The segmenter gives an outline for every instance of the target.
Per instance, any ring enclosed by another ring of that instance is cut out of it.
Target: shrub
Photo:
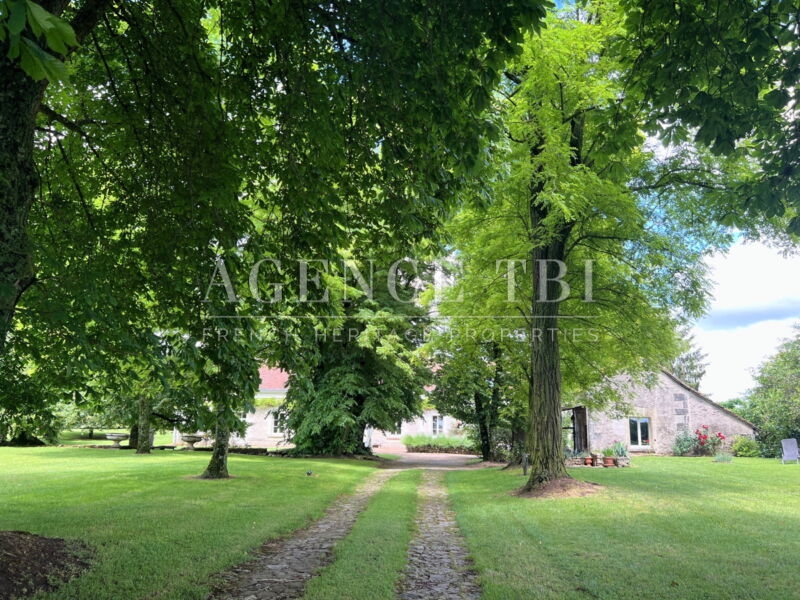
[[[680,456],[692,455],[705,456],[715,456],[720,451],[725,440],[726,436],[720,432],[712,433],[708,425],[702,425],[692,433],[685,431],[680,432],[676,437],[673,443],[672,448],[673,454]]]
[[[760,452],[759,445],[753,438],[745,436],[737,436],[734,441],[731,448],[734,456],[741,457],[760,457]]]
[[[696,443],[695,446],[695,453],[699,455],[716,455],[726,438],[721,432],[712,433],[708,425],[701,425],[701,427],[695,430]]]
[[[401,440],[409,452],[433,452],[452,453],[475,454],[475,449],[470,440],[464,437],[448,436],[437,436],[419,434],[415,435],[405,435]]]
[[[695,448],[696,438],[691,432],[685,430],[678,433],[672,445],[672,451],[675,456],[685,456],[693,453]]]

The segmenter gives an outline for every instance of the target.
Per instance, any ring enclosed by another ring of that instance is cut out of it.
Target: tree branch
[[[81,43],[100,21],[113,4],[113,0],[86,0],[77,11],[70,24],[75,32],[77,41]]]

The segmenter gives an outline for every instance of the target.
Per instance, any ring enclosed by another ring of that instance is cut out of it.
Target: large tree
[[[281,412],[298,452],[333,455],[371,453],[371,448],[365,446],[365,431],[369,428],[380,430],[398,430],[401,423],[419,414],[422,397],[429,375],[417,355],[425,324],[424,313],[413,301],[418,274],[406,264],[406,270],[378,268],[373,271],[373,265],[351,266],[364,270],[361,282],[354,281],[352,272],[341,263],[331,265],[331,272],[321,280],[328,298],[326,314],[288,323],[273,344],[272,358],[290,373],[289,390]]]
[[[625,89],[625,66],[612,50],[621,35],[624,15],[614,1],[572,7],[551,18],[541,35],[529,37],[523,54],[508,68],[499,103],[500,120],[507,133],[507,143],[496,148],[496,174],[490,186],[493,201],[488,210],[475,209],[462,213],[455,227],[462,232],[457,245],[465,263],[465,298],[482,297],[482,315],[522,320],[525,329],[513,338],[524,342],[529,388],[528,440],[532,468],[529,489],[566,475],[563,461],[561,411],[566,393],[574,397],[618,372],[643,373],[669,363],[678,351],[674,330],[683,318],[699,315],[705,305],[704,270],[700,258],[711,248],[731,241],[717,221],[730,209],[732,181],[747,170],[735,161],[719,161],[687,146],[656,151],[640,133],[644,117],[642,97]],[[450,319],[464,311],[455,303]]]
[[[528,0],[492,7],[465,1],[455,10],[436,2],[339,4],[282,2],[259,6],[230,2],[173,1],[168,8],[150,2],[50,1],[38,6],[27,0],[13,0],[0,9],[0,137],[0,349],[4,353],[35,328],[57,330],[89,362],[96,346],[121,354],[145,350],[135,331],[177,330],[202,341],[202,329],[220,317],[244,317],[246,308],[206,304],[203,292],[219,255],[257,260],[264,255],[324,256],[335,253],[347,234],[344,221],[417,237],[432,229],[479,153],[479,138],[489,130],[475,115],[484,105],[504,59],[514,52],[523,28],[542,19],[544,2]],[[225,433],[233,425],[230,416],[247,405],[248,374],[242,370],[206,380],[236,387],[235,393],[212,392]],[[218,364],[250,369],[233,341]],[[42,358],[32,342],[8,365],[33,364]],[[45,47],[68,58],[69,86],[52,84],[67,73]],[[53,290],[67,309],[44,310]],[[14,332],[13,317],[21,306],[27,313]],[[39,288],[28,306],[19,303]],[[74,37],[58,16],[72,23]],[[280,307],[258,307],[273,315]]]
[[[428,346],[434,371],[434,388],[430,395],[431,401],[441,413],[449,415],[475,427],[483,460],[514,460],[514,454],[520,450],[514,443],[514,410],[512,406],[520,377],[518,365],[507,354],[508,339],[503,343],[497,340],[482,341],[463,329],[444,329],[430,341]]]

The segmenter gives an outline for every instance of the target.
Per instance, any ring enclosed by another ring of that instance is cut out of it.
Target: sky
[[[725,255],[715,255],[707,261],[711,270],[711,278],[715,283],[709,312],[693,329],[695,345],[707,354],[707,371],[700,384],[700,391],[719,402],[739,397],[755,384],[751,374],[765,360],[775,352],[782,341],[793,336],[793,324],[800,323],[800,255],[783,257],[780,250],[760,244],[739,242]]]

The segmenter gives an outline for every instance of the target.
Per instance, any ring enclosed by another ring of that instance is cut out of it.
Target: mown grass
[[[509,494],[525,482],[519,470],[513,473],[491,470],[451,472],[446,476],[458,519],[478,568],[486,599],[698,599],[798,599],[797,570],[800,523],[800,467],[766,459],[737,458],[730,464],[714,463],[711,458],[637,457],[631,469],[572,469],[573,477],[602,484],[604,490],[588,497],[553,499],[528,499]]]
[[[408,547],[413,533],[417,504],[417,488],[420,482],[421,470],[403,471],[395,476],[378,492],[358,519],[351,533],[335,547],[334,554],[335,562],[324,569],[320,576],[310,581],[304,600],[393,600],[396,595],[395,590],[405,566]]]
[[[0,530],[23,530],[42,535],[84,540],[95,549],[94,563],[88,572],[43,598],[70,600],[138,599],[193,600],[207,597],[209,576],[247,558],[247,552],[267,539],[285,534],[317,518],[340,495],[349,492],[374,469],[368,461],[285,459],[232,455],[228,461],[234,478],[227,480],[201,480],[196,477],[205,467],[210,456],[206,453],[158,451],[148,456],[110,450],[53,448],[0,448]]]
[[[86,445],[113,445],[112,441],[105,438],[106,433],[129,433],[129,430],[121,429],[96,429],[92,431],[92,436],[89,438],[89,430],[80,429],[82,430],[66,430],[59,433],[58,440],[58,444],[63,445],[73,445],[77,446]],[[172,432],[157,432],[154,438],[154,445],[158,446],[169,445],[173,445],[173,437]],[[121,445],[126,446],[128,441],[123,441]]]

